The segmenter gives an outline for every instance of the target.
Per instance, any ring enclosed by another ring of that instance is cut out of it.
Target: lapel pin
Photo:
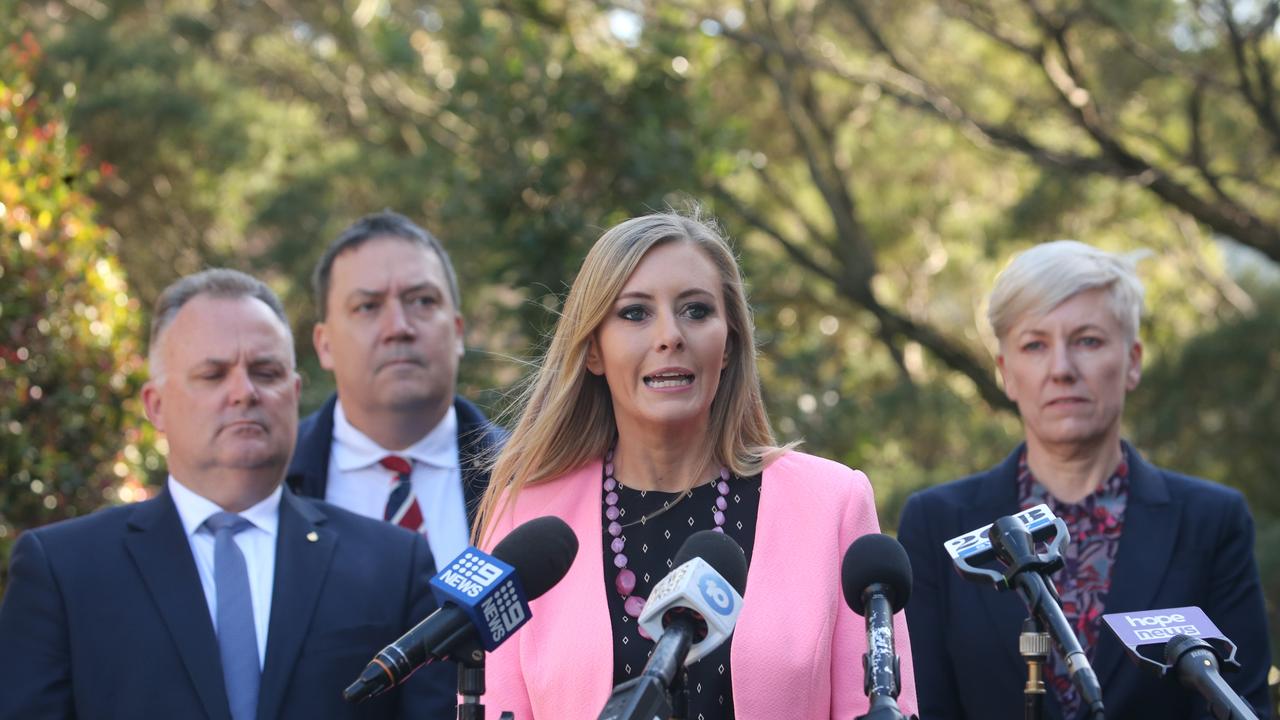
[[[306,536],[307,540],[312,543],[317,542],[319,538],[317,533],[314,531],[310,531]]]

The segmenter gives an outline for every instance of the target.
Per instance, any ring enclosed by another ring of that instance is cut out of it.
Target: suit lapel
[[[216,637],[203,589],[186,534],[172,500],[167,491],[156,498],[140,504],[129,520],[129,532],[125,538],[126,548],[135,563],[167,629],[172,636],[186,670],[209,717],[229,720],[230,715]]]
[[[457,438],[460,475],[464,497],[464,505],[469,527],[475,527],[476,515],[487,482],[483,472],[484,452],[487,448],[484,443],[485,427],[466,401],[460,397],[455,397],[454,407],[457,420]]]
[[[516,525],[546,514],[557,514],[569,523],[579,538],[580,548],[566,576],[541,598],[530,603],[534,619],[518,636],[523,667],[536,696],[540,693],[547,697],[573,698],[578,708],[601,708],[607,700],[613,686],[613,632],[605,598],[606,585],[602,555],[602,462],[597,460],[555,481],[525,488],[520,498],[523,507],[515,519]],[[548,662],[545,648],[554,648],[552,655],[559,659]]]
[[[458,419],[457,437],[459,452],[459,460],[468,525],[474,527],[477,511],[490,480],[487,465],[492,453],[505,442],[505,432],[490,422],[472,403],[460,396],[455,396],[454,408]]]
[[[326,516],[317,507],[296,497],[286,488],[281,498],[274,582],[265,661],[260,691],[258,718],[274,718],[280,715],[285,693],[314,613],[330,564],[337,540],[336,535],[324,527]]]
[[[1125,512],[1123,529],[1116,559],[1111,571],[1110,589],[1104,607],[1106,613],[1125,612],[1149,609],[1169,566],[1178,531],[1180,513],[1176,504],[1171,501],[1166,484],[1158,469],[1144,461],[1132,447],[1125,443],[1125,453],[1131,469],[1129,496]],[[1093,664],[1102,686],[1106,689],[1119,669],[1123,654],[1120,644],[1104,632],[1100,635],[1097,653]]]

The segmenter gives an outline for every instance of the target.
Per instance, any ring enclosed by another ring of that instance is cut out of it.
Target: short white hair
[[[1108,252],[1075,240],[1058,240],[1037,245],[1016,255],[996,279],[988,304],[988,319],[998,340],[1002,341],[1022,317],[1040,317],[1079,293],[1095,289],[1106,289],[1108,304],[1129,342],[1136,340],[1143,308],[1144,288],[1135,271],[1138,254],[1121,255]]]

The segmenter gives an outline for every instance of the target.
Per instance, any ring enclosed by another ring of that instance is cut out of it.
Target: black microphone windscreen
[[[542,516],[524,523],[517,527],[494,547],[492,555],[514,567],[529,601],[538,598],[556,584],[565,576],[575,557],[579,546],[578,540],[572,529],[560,518],[553,516]]]
[[[1165,655],[1166,663],[1171,666],[1176,666],[1183,655],[1192,650],[1202,649],[1213,653],[1216,657],[1216,652],[1210,644],[1203,639],[1186,635],[1181,633],[1177,633],[1165,643]]]
[[[912,572],[909,559],[904,548],[895,538],[882,534],[867,534],[856,539],[848,548],[842,562],[842,587],[846,602],[855,613],[863,615],[865,610],[862,595],[868,586],[879,583],[889,587],[888,597],[894,613],[904,608],[910,595],[912,583]]]
[[[745,592],[745,587],[747,576],[747,564],[744,552],[737,542],[726,534],[715,530],[704,530],[692,534],[680,547],[674,558],[674,567],[678,567],[686,562],[695,558],[701,558],[706,562],[741,595]]]

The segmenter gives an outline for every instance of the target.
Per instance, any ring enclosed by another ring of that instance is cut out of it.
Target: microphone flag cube
[[[991,523],[945,542],[944,547],[953,561],[964,561],[980,563],[994,559],[995,553],[989,537],[990,531],[994,523]],[[1041,504],[1018,513],[1013,517],[1023,524],[1036,541],[1042,541],[1053,534],[1055,517],[1047,504]]]
[[[440,605],[450,603],[460,608],[469,618],[477,630],[480,642],[486,651],[492,651],[512,633],[528,621],[531,615],[526,595],[514,567],[474,547],[469,547],[429,581],[433,594]]]
[[[1121,643],[1132,660],[1140,666],[1162,676],[1172,668],[1165,662],[1164,651],[1166,643],[1172,638],[1180,635],[1204,640],[1217,651],[1223,663],[1229,667],[1239,664],[1235,661],[1236,646],[1219,629],[1200,608],[1193,606],[1152,610],[1104,614],[1102,618],[1105,625]]]
[[[694,640],[685,661],[686,665],[692,664],[723,643],[732,633],[743,604],[742,597],[711,565],[701,558],[695,557],[676,568],[654,587],[639,617],[639,625],[650,637],[659,638],[664,631],[664,617],[669,611],[694,612],[705,621],[707,631],[705,636]]]

